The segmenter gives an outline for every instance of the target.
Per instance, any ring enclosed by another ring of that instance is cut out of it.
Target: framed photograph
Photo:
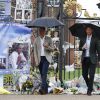
[[[20,19],[21,21],[22,17],[22,10],[20,10],[16,9],[15,14],[15,19]]]
[[[4,58],[0,57],[0,69],[6,69],[6,62],[7,64],[6,58]]]
[[[16,8],[19,9],[32,9],[32,1],[30,0],[17,0],[16,3]]]
[[[32,19],[32,10],[24,10],[24,18],[25,20],[29,20]]]
[[[13,43],[12,46],[9,47],[8,54],[8,68],[11,69],[25,69],[29,68],[29,44],[27,43]]]

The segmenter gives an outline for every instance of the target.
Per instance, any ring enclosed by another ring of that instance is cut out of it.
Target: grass
[[[74,69],[76,70],[72,72],[67,72],[63,70],[62,73],[62,79],[65,81],[71,80],[75,78],[79,78],[82,74],[82,69],[80,68],[76,68],[78,69]],[[53,69],[51,72],[50,70],[49,77],[50,77],[55,75]],[[98,66],[96,69],[96,74],[100,74],[100,68]],[[59,73],[57,73],[57,77],[59,77]]]
[[[71,72],[65,72],[65,74],[63,70],[62,75],[63,80],[71,80],[75,78],[79,78],[82,74],[82,72],[81,68],[77,68],[79,69],[75,69],[75,71]]]

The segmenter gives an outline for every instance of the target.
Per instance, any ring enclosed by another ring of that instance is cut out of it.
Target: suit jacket
[[[35,39],[34,46],[34,55],[36,66],[38,66],[40,62],[41,58],[41,42],[40,37],[38,37]],[[49,47],[48,48],[44,48],[44,51],[46,58],[50,64],[52,61],[52,57],[51,53],[53,50],[53,46],[52,39],[50,37],[46,36],[45,37],[44,41],[48,43],[49,45]]]
[[[100,40],[99,40],[96,38],[92,36],[90,44],[90,48],[89,52],[90,54],[90,59],[93,64],[96,64],[97,62],[97,58],[99,62],[100,60]],[[82,50],[83,45],[86,43],[86,37],[81,39],[80,38],[79,50],[83,51],[83,53],[82,54],[82,58],[81,60],[82,62],[85,56],[86,52],[85,48],[84,50]],[[98,58],[97,56],[98,53]]]

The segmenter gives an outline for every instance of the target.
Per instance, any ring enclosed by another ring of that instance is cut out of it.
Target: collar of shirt
[[[40,36],[41,46],[41,56],[45,56],[44,49],[44,45],[43,47],[45,35],[42,39]]]
[[[42,39],[40,35],[40,39],[43,40],[45,39],[45,35]]]
[[[87,40],[91,40],[92,36],[93,35],[88,36],[87,34]]]
[[[92,36],[93,35],[89,36],[87,34],[86,43],[87,47],[85,56],[88,57],[90,56],[90,51],[89,53],[90,48],[90,44]]]

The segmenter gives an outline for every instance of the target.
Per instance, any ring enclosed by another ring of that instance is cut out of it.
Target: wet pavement
[[[0,100],[100,100],[100,95],[94,95],[90,96],[84,95],[0,95]]]

